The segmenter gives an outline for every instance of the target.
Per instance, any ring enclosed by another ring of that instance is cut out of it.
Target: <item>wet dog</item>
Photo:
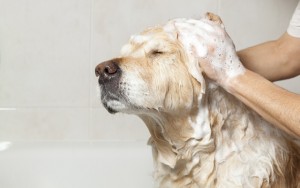
[[[154,176],[159,187],[181,188],[186,187],[293,187],[299,186],[300,155],[299,148],[290,137],[265,121],[257,114],[213,82],[206,78],[202,71],[194,51],[199,49],[188,49],[187,47],[197,36],[197,31],[201,31],[202,41],[219,39],[211,37],[210,32],[225,28],[218,16],[208,13],[205,17],[199,20],[187,19],[179,19],[171,20],[167,24],[147,29],[138,35],[132,36],[128,43],[121,49],[121,56],[99,64],[95,70],[101,90],[101,100],[105,108],[111,113],[121,112],[138,115],[145,123],[151,134],[149,142],[152,146],[155,165],[155,171]],[[182,35],[177,26],[187,24],[191,28],[189,37]],[[208,50],[216,50],[218,46],[213,48],[202,42],[200,47],[200,54]],[[218,58],[217,55],[209,58]]]

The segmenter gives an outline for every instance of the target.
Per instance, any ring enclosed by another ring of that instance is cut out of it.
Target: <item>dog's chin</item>
[[[103,105],[108,112],[112,114],[114,114],[118,112],[117,110],[116,110],[112,107],[107,105],[107,103],[103,103]]]
[[[135,114],[140,114],[144,112],[146,110],[141,106],[137,106],[137,105],[130,102],[127,97],[123,95],[110,92],[106,92],[102,90],[101,97],[101,101],[103,105],[108,112],[112,114],[118,113]]]
[[[107,91],[102,88],[101,89],[101,101],[103,105],[109,113],[114,114],[118,112],[123,112],[126,108],[126,106],[124,102],[125,101],[124,97],[121,96],[120,93],[118,93]]]
[[[126,111],[126,108],[124,104],[117,100],[102,100],[103,105],[109,113],[114,114],[119,112],[123,112]]]
[[[135,114],[142,114],[148,111],[140,107],[135,106],[131,104],[121,102],[117,100],[111,100],[103,101],[102,99],[102,103],[105,108],[109,113],[114,114],[118,113]]]

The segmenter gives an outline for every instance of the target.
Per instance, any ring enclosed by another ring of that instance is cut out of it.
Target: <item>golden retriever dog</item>
[[[203,187],[207,188],[216,187],[232,188],[237,187],[264,187],[293,188],[300,187],[299,173],[300,169],[300,156],[299,147],[294,139],[265,121],[261,117],[215,83],[207,78],[201,71],[198,60],[193,51],[198,49],[189,50],[186,46],[195,39],[197,31],[201,31],[204,40],[218,40],[218,38],[211,38],[210,31],[225,28],[219,17],[211,13],[207,13],[204,17],[198,20],[190,19],[178,19],[170,20],[167,24],[150,28],[137,35],[131,37],[128,44],[121,49],[121,56],[99,64],[95,70],[101,90],[101,100],[105,108],[111,113],[119,112],[137,115],[144,121],[151,135],[149,142],[153,149],[153,155],[155,166],[154,177],[158,187],[167,188],[190,188]],[[188,37],[182,35],[177,26],[187,24],[192,28]],[[202,54],[206,50],[214,50],[204,42],[198,45]]]

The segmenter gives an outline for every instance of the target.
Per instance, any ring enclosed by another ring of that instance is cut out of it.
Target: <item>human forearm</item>
[[[296,76],[300,73],[300,39],[293,37],[286,33],[284,33],[279,39],[272,41],[267,42],[251,47],[245,49],[238,52],[237,53],[241,61],[246,68],[261,75],[262,76],[271,81],[275,81],[279,80],[286,79]]]
[[[271,81],[279,80],[280,78],[278,75],[278,70],[279,70],[277,66],[279,62],[283,61],[278,52],[277,51],[276,53],[277,49],[276,41],[271,41],[264,43],[238,51],[237,53],[241,61],[246,68],[259,74],[267,79]]]
[[[207,76],[243,102],[271,123],[289,133],[300,137],[300,95],[290,93],[279,87],[258,74],[244,67],[239,59],[232,41],[226,32],[220,18],[218,22],[207,22],[211,25],[209,35],[204,35],[211,37],[207,40],[203,40],[204,36],[200,35],[193,40],[189,47],[191,51],[198,59],[201,70]],[[268,75],[270,80],[275,80],[295,74],[300,73],[300,40],[291,37],[287,35],[282,44],[280,39],[279,47],[275,47],[273,42],[263,44],[239,53],[246,63],[246,67],[250,67],[249,63],[253,63],[253,69],[259,65],[263,67],[262,75],[267,74],[271,71],[271,75]],[[282,54],[283,48],[289,55]],[[283,66],[285,62],[288,62],[288,66]],[[298,61],[289,61],[296,58]],[[186,26],[182,29],[186,32]],[[276,53],[278,49],[281,54]],[[195,69],[200,68],[195,65]]]
[[[234,78],[230,81],[226,87],[228,91],[238,98],[248,106],[253,109],[263,117],[270,122],[288,133],[300,136],[300,96],[296,94],[291,93],[277,86],[266,80],[259,75],[246,69],[245,73]]]

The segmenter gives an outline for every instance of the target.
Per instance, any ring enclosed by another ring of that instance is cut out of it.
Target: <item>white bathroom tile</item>
[[[91,111],[91,115],[90,138],[92,140],[106,140],[125,141],[148,140],[150,135],[146,126],[141,119],[134,115],[122,114],[113,114],[115,115],[109,114],[102,106],[98,108],[93,108]]]
[[[18,108],[15,110],[0,110],[0,140],[15,141],[35,141],[58,140],[88,140],[89,122],[89,109],[87,108],[43,108]]]
[[[299,1],[300,0],[288,0],[290,1],[282,0],[278,0],[279,7],[279,27],[284,29],[286,30],[289,24],[290,20],[297,5]]]
[[[209,11],[217,11],[218,1],[216,0],[204,0],[200,1],[196,0],[179,1],[161,0],[146,1],[134,0],[130,0],[126,1],[118,0],[105,1],[101,0],[94,0],[93,7],[93,18],[92,22],[93,26],[92,31],[92,46],[93,50],[92,52],[94,65],[104,60],[118,55],[122,45],[127,42],[130,36],[140,32],[149,27],[165,23],[172,18],[185,17],[193,17],[198,18],[206,12]]]
[[[248,1],[244,0],[228,0],[224,1],[220,0],[220,15],[223,20],[225,24],[226,29],[236,45],[236,48],[239,49],[243,48],[270,40],[276,39],[281,35],[285,28],[280,28],[279,24],[279,5],[278,0],[263,0],[265,1],[257,0]]]
[[[89,81],[90,41],[90,26],[91,8],[90,1],[86,0],[54,0],[50,1],[42,0],[29,0],[23,1],[11,0],[9,1],[1,1],[0,10],[0,70],[0,106],[20,106],[25,107],[36,106],[87,106],[89,103]]]
[[[98,78],[93,74],[92,76],[91,74],[90,83],[90,106],[93,107],[99,107],[100,104],[101,106],[100,95],[100,91],[98,83]]]
[[[285,89],[294,93],[300,94],[300,89],[299,85],[300,81],[300,76],[290,79],[286,80],[284,80],[276,82],[276,84]]]

